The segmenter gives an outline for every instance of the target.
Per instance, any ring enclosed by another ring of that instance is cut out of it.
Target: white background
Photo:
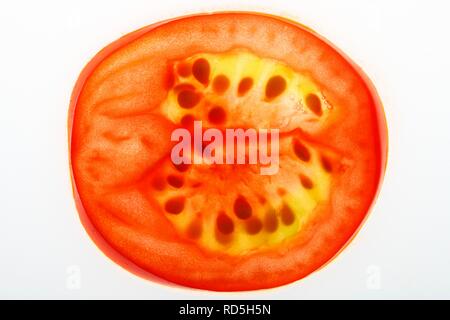
[[[450,80],[449,1],[281,1],[172,1],[79,1],[1,1],[0,9],[0,298],[153,298],[168,299],[195,298],[252,299],[369,298],[450,298],[450,109],[449,96]],[[153,283],[139,278],[125,271],[105,257],[89,239],[79,221],[71,193],[68,162],[66,120],[71,91],[81,69],[97,51],[119,37],[145,25],[184,14],[216,10],[255,10],[289,17],[314,29],[340,48],[363,68],[376,85],[385,107],[390,137],[390,150],[388,168],[381,194],[371,215],[356,238],[342,254],[324,269],[297,283],[270,290],[234,294],[207,292]]]

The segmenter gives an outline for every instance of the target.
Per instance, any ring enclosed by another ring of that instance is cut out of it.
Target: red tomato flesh
[[[143,28],[120,39],[102,50],[84,69],[74,89],[69,116],[70,155],[74,192],[81,219],[88,233],[105,254],[127,269],[146,278],[154,275],[181,285],[211,290],[236,291],[275,287],[301,279],[324,265],[339,253],[359,229],[375,199],[385,170],[387,150],[387,130],[381,103],[369,79],[346,57],[321,37],[305,27],[282,18],[252,13],[216,13],[179,18]],[[244,164],[174,164],[170,154],[175,144],[170,135],[178,128],[186,128],[203,151],[209,147],[203,136],[195,137],[195,121],[202,121],[201,135],[212,127],[223,133],[232,128],[279,129],[279,169],[274,175],[260,175],[261,164],[250,163],[247,153]]]

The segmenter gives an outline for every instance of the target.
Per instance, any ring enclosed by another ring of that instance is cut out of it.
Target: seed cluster
[[[255,128],[282,127],[288,116],[294,125],[300,125],[309,121],[323,121],[329,112],[327,104],[315,85],[310,79],[295,72],[286,66],[275,61],[267,59],[262,59],[248,53],[232,53],[234,54],[214,55],[202,54],[174,63],[174,84],[163,106],[163,110],[170,120],[178,124],[185,125],[195,120],[205,121],[205,126],[232,127],[242,125]]]
[[[224,181],[231,180],[236,169],[214,167],[206,170],[203,166],[181,164],[176,166],[169,160],[163,165],[163,169],[152,177],[151,190],[166,216],[187,240],[196,242],[206,249],[225,251],[231,254],[239,254],[277,244],[299,233],[303,225],[310,217],[318,203],[328,198],[330,181],[335,161],[334,155],[319,149],[293,131],[281,138],[280,154],[283,158],[280,173],[269,181],[256,174],[251,175],[253,181],[261,180],[254,189],[239,185],[224,186]],[[243,57],[234,56],[206,55],[195,56],[174,64],[175,82],[163,107],[166,116],[176,124],[191,130],[194,120],[201,120],[211,127],[237,127],[241,118],[253,120],[265,112],[252,110],[258,108],[268,108],[281,105],[286,101],[290,104],[294,95],[308,109],[307,115],[316,119],[323,118],[329,111],[324,104],[319,92],[314,91],[314,86],[305,82],[305,93],[297,88],[300,76],[286,67],[270,61],[270,70],[263,69],[267,62],[253,55]],[[275,117],[284,110],[276,111]],[[225,178],[220,174],[226,171]]]
[[[307,142],[301,141],[299,137],[289,137],[282,141],[282,151],[287,164],[290,168],[289,172],[283,172],[291,179],[276,181],[267,187],[266,191],[272,188],[275,192],[251,192],[247,189],[231,185],[228,194],[210,192],[214,185],[219,184],[218,178],[193,165],[184,164],[174,165],[169,159],[164,163],[160,172],[155,173],[151,180],[150,187],[154,196],[160,204],[164,213],[187,240],[197,242],[207,249],[224,250],[234,253],[241,253],[268,245],[278,243],[298,233],[302,225],[317,204],[328,196],[328,185],[334,162],[330,157],[314,149]]]

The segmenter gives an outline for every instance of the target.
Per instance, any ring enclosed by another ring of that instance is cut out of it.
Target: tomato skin
[[[113,233],[107,234],[104,230],[119,228],[120,223],[113,220],[106,222],[106,214],[94,222],[92,216],[88,212],[104,210],[95,207],[90,200],[83,199],[77,187],[85,183],[76,177],[73,154],[77,152],[81,142],[73,136],[77,130],[75,120],[76,109],[86,84],[93,72],[109,57],[120,49],[159,27],[178,20],[187,20],[209,15],[194,15],[169,20],[151,25],[131,33],[110,44],[96,55],[83,70],[76,84],[72,94],[69,111],[68,124],[70,163],[73,192],[80,219],[88,234],[105,255],[127,270],[141,277],[155,281],[173,285],[173,282],[186,286],[208,290],[223,291],[237,291],[269,288],[286,284],[302,278],[326,265],[344,249],[356,235],[374,203],[380,189],[387,161],[388,138],[387,133],[387,127],[382,105],[373,85],[363,71],[339,50],[322,37],[304,26],[286,19],[263,14],[239,12],[226,12],[210,14],[223,16],[244,15],[260,16],[285,22],[311,34],[338,53],[358,75],[362,80],[371,98],[370,107],[375,113],[374,122],[378,129],[374,133],[374,151],[376,155],[377,162],[374,168],[373,176],[378,178],[373,183],[371,192],[374,196],[361,207],[366,207],[363,214],[363,219],[354,221],[345,228],[339,234],[335,234],[334,243],[329,245],[327,254],[315,260],[308,260],[308,265],[303,265],[302,270],[292,270],[285,274],[281,274],[275,270],[273,276],[268,276],[266,271],[256,268],[250,276],[245,278],[239,277],[230,278],[230,266],[219,263],[213,272],[217,272],[214,277],[207,279],[192,278],[186,277],[184,273],[178,271],[178,265],[166,261],[156,262],[149,257],[150,263],[135,258],[140,256],[144,257],[148,254],[137,246],[130,231],[130,238],[119,242]],[[187,245],[188,249],[199,256],[206,255],[192,245]],[[256,257],[253,262],[248,260],[248,264],[256,263],[260,260]],[[103,232],[99,232],[99,224],[103,224]],[[170,238],[174,235],[167,231],[166,237]],[[167,77],[167,87],[172,80]],[[229,270],[222,273],[216,270]],[[271,258],[277,258],[275,253]]]

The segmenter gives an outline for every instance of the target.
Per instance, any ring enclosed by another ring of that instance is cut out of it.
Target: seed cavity
[[[242,78],[238,86],[238,96],[243,96],[252,88],[253,84],[253,79],[249,77]]]
[[[191,68],[190,64],[183,62],[179,64],[178,63],[177,70],[178,74],[182,77],[189,77],[191,74]]]
[[[314,185],[311,179],[310,178],[306,176],[301,174],[300,176],[300,180],[303,187],[307,189],[312,189]]]
[[[221,233],[226,235],[231,234],[234,230],[234,224],[230,217],[228,217],[225,213],[221,212],[217,217],[216,223],[217,227],[217,228]]]
[[[312,93],[311,93],[307,95],[305,101],[308,108],[317,115],[321,117],[322,113],[321,101],[317,95]]]
[[[284,204],[281,210],[281,219],[284,225],[291,225],[295,220],[295,216],[291,208],[286,204]]]
[[[183,186],[184,182],[184,178],[176,175],[169,175],[167,178],[167,180],[168,184],[175,188],[180,188]]]
[[[193,127],[193,125],[195,118],[194,116],[190,114],[186,114],[181,118],[180,123],[182,126],[188,128]]]
[[[176,197],[169,199],[165,204],[165,210],[169,213],[174,214],[178,214],[182,212],[184,208],[185,202],[185,197]]]
[[[192,72],[195,78],[201,83],[206,86],[209,82],[210,69],[210,65],[206,59],[200,58],[195,61],[192,67]]]
[[[267,100],[271,100],[275,98],[281,94],[286,88],[286,80],[282,77],[278,75],[270,78],[266,85],[265,93]]]
[[[306,146],[296,139],[294,139],[293,142],[293,146],[294,152],[299,159],[303,161],[307,162],[310,160],[311,156],[309,151]]]
[[[174,164],[175,169],[180,172],[185,172],[189,169],[190,165],[190,164],[185,163],[181,163],[179,164]]]
[[[208,116],[208,121],[213,124],[222,124],[225,122],[226,118],[226,114],[225,110],[221,107],[219,106],[215,106],[209,111]]]
[[[267,232],[272,233],[276,231],[278,227],[278,221],[275,210],[271,208],[266,213],[264,220],[264,228]]]
[[[260,232],[261,231],[263,226],[261,221],[258,218],[254,217],[250,219],[249,219],[246,224],[246,230],[248,234],[253,235],[254,235]]]
[[[228,78],[224,75],[219,75],[215,77],[213,83],[213,88],[215,92],[219,94],[223,94],[228,88],[230,84],[230,82]]]
[[[332,172],[333,168],[330,159],[323,155],[321,157],[321,164],[323,169],[327,172]]]
[[[192,108],[198,104],[200,100],[201,96],[197,92],[190,90],[182,90],[178,95],[177,100],[179,105],[183,108],[188,109]]]
[[[236,199],[234,203],[234,212],[238,218],[243,219],[248,219],[252,214],[252,208],[246,198],[240,195]]]
[[[195,217],[189,225],[186,231],[188,237],[194,239],[199,239],[202,233],[202,224],[200,219],[196,218]]]

